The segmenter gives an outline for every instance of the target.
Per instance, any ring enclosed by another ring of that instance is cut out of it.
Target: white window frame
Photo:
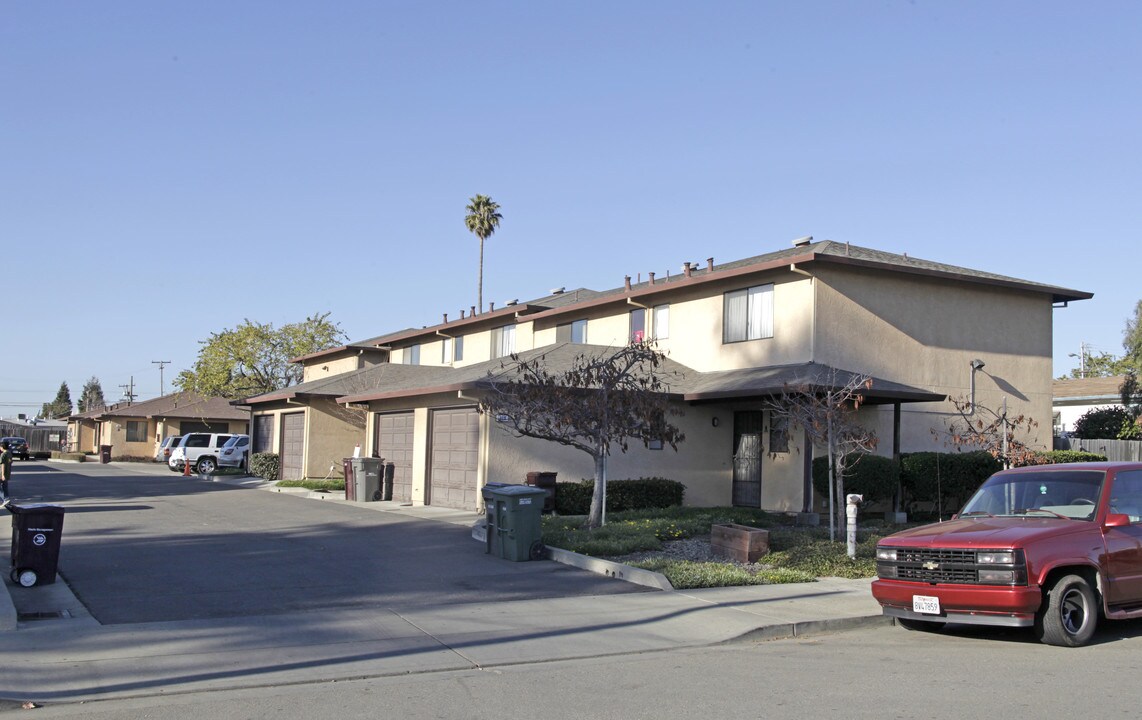
[[[653,337],[657,340],[665,339],[669,338],[669,316],[670,304],[662,304],[653,307],[651,314],[653,317]]]
[[[493,359],[508,356],[515,352],[515,347],[516,328],[515,324],[498,327],[493,329],[491,335],[491,340],[492,344],[491,353]]]
[[[774,287],[773,282],[725,293],[723,307],[723,344],[773,338]]]

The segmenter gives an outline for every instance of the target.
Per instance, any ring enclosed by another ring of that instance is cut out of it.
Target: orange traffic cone
[[[189,462],[184,460],[184,470],[183,475],[187,477],[191,475]]]

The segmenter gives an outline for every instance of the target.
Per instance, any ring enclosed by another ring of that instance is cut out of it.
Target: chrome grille
[[[896,562],[878,561],[878,576],[908,581],[929,583],[972,584],[978,583],[978,571],[981,566],[976,561],[977,550],[928,548],[896,548]],[[1022,561],[1022,554],[1018,553],[1016,565],[992,565],[986,566],[998,569],[1012,569],[1016,571],[1016,584],[1026,583],[1025,567]]]

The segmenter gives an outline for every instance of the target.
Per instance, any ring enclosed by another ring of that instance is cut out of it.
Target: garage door
[[[285,480],[293,480],[304,479],[303,459],[304,455],[304,413],[282,414],[281,471],[281,478]]]
[[[253,445],[252,452],[257,453],[268,452],[272,452],[272,439],[274,415],[261,415],[254,417],[254,430],[252,440]]]
[[[414,424],[412,411],[401,413],[379,414],[376,419],[376,430],[375,445],[378,455],[384,459],[386,471],[393,473],[393,501],[411,502],[411,482]]]
[[[432,411],[432,439],[430,477],[430,491],[428,504],[475,511],[477,507],[477,477],[479,430],[479,416],[474,408]]]

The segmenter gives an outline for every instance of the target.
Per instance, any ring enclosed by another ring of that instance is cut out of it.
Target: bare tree
[[[773,417],[787,419],[791,426],[796,425],[803,429],[814,446],[822,446],[827,449],[829,473],[829,514],[830,540],[836,540],[836,528],[844,525],[844,477],[863,452],[872,452],[878,444],[876,433],[863,427],[857,422],[856,414],[863,401],[863,395],[872,385],[872,379],[864,375],[844,373],[831,368],[828,374],[807,382],[785,386],[782,393],[767,403]]]
[[[480,409],[494,418],[513,435],[544,439],[581,450],[594,460],[595,482],[587,526],[599,528],[605,521],[606,461],[613,448],[626,452],[632,439],[647,446],[653,441],[661,441],[675,450],[685,435],[667,419],[679,412],[670,406],[667,383],[671,375],[663,366],[666,357],[650,343],[638,343],[616,349],[608,348],[576,354],[566,369],[549,368],[547,353],[523,361],[517,353],[501,365],[502,372],[488,376]]]
[[[932,432],[937,440],[943,439],[945,444],[960,450],[984,450],[1002,462],[1005,469],[1018,465],[1042,464],[1043,459],[1031,445],[1035,443],[1034,437],[1028,442],[1021,439],[1031,435],[1038,426],[1038,422],[1023,414],[1011,414],[1007,408],[1006,397],[998,411],[978,403],[973,404],[969,399],[952,398],[956,413],[945,423],[946,427],[943,435],[933,428]]]

